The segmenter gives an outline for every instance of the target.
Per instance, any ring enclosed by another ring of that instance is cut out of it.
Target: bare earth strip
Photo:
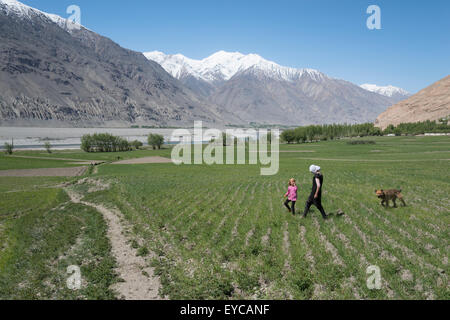
[[[284,270],[285,276],[291,269],[290,262],[292,258],[290,251],[289,231],[288,228],[288,222],[286,221],[284,226],[283,235],[283,251],[286,257],[284,265]]]
[[[301,157],[303,158],[298,158],[296,159],[305,160],[326,161],[331,161],[352,162],[420,162],[439,161],[450,161],[450,159],[406,159],[398,160],[378,159],[345,159],[325,158],[313,158]]]
[[[105,162],[106,161],[94,160],[90,160],[78,159],[68,158],[48,157],[28,156],[22,156],[12,155],[8,157],[16,158],[33,159],[47,160],[66,161],[71,161],[76,163],[85,164],[100,164]]]
[[[114,285],[113,288],[119,293],[120,297],[129,300],[158,300],[162,298],[159,295],[160,281],[158,277],[154,276],[154,269],[146,266],[146,262],[144,258],[137,255],[137,250],[131,247],[128,243],[127,239],[123,234],[123,228],[120,221],[119,212],[115,212],[101,205],[86,202],[81,200],[81,196],[72,190],[65,189],[70,197],[72,202],[81,204],[92,207],[102,214],[108,225],[108,230],[107,234],[112,246],[112,253],[116,260],[118,265],[117,271],[120,278],[125,280]],[[148,275],[144,275],[144,270]]]
[[[81,176],[86,171],[87,167],[69,167],[65,168],[51,168],[29,169],[2,170],[0,170],[0,177],[70,177]]]
[[[167,158],[156,156],[152,157],[147,157],[131,159],[115,162],[112,164],[142,164],[161,163],[172,163],[172,160]]]
[[[281,150],[277,151],[271,151],[274,153],[312,153],[317,152],[314,150]],[[261,151],[249,151],[249,153],[258,153]]]

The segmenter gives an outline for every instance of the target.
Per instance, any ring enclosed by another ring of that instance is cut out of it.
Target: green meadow
[[[280,145],[280,171],[274,176],[260,176],[260,165],[176,165],[169,163],[118,165],[108,163],[115,160],[154,156],[170,157],[171,149],[143,150],[121,153],[85,153],[81,151],[54,151],[51,155],[41,151],[15,152],[16,156],[40,157],[46,159],[0,157],[0,170],[73,166],[73,161],[56,159],[102,160],[107,162],[84,176],[74,178],[0,177],[0,299],[108,299],[119,298],[111,286],[121,280],[115,271],[116,264],[107,235],[107,225],[101,214],[91,207],[71,202],[64,188],[69,187],[84,196],[83,200],[119,210],[123,217],[123,223],[130,226],[125,236],[154,269],[161,282],[160,296],[174,299],[450,299],[448,258],[450,251],[450,137],[398,137],[371,137],[375,144],[349,145],[347,139],[314,143]],[[299,217],[311,189],[312,175],[307,171],[311,164],[320,165],[324,174],[323,205],[330,218],[324,221],[313,206],[307,220]],[[383,208],[375,194],[375,189],[401,188],[407,207]],[[296,216],[289,214],[282,204],[290,177],[296,178],[299,189]],[[66,285],[67,269],[71,265],[81,265],[82,285],[80,290],[69,290]],[[368,289],[368,266],[380,267],[381,289]],[[97,180],[109,188],[96,190],[91,184]],[[340,208],[344,215],[335,214]]]

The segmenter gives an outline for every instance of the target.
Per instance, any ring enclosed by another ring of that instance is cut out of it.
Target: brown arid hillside
[[[396,104],[387,109],[386,111],[379,115],[375,122],[375,126],[385,129],[389,124],[397,125],[401,123],[409,123],[429,120],[433,121],[450,115],[450,75],[449,75],[407,99]]]

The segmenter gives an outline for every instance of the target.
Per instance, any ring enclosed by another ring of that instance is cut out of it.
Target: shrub
[[[139,150],[143,145],[143,143],[142,142],[138,140],[135,140],[133,141],[129,144],[137,150]]]
[[[354,145],[359,145],[372,144],[370,145],[376,144],[376,142],[371,140],[351,140],[353,141],[348,141],[347,144]]]

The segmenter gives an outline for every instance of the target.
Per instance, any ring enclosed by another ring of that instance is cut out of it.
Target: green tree
[[[295,131],[291,129],[290,129],[282,132],[281,137],[282,140],[289,144],[295,141]]]
[[[14,147],[13,143],[9,143],[5,142],[4,146],[5,152],[6,154],[11,155],[13,152]]]
[[[161,147],[164,143],[164,138],[162,135],[156,134],[149,134],[148,139],[148,144],[155,150],[156,148],[161,149]]]
[[[51,146],[50,142],[46,141],[48,142],[45,142],[44,147],[49,154],[52,153],[52,149],[51,151],[52,146]]]

